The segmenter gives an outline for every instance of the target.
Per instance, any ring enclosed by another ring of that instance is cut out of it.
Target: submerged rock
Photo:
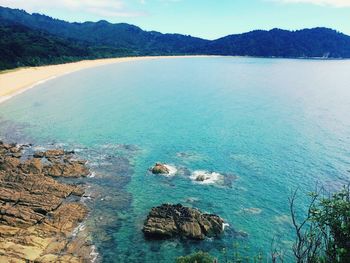
[[[263,209],[252,207],[250,208],[242,208],[241,211],[245,213],[254,214],[261,214],[262,210]]]
[[[224,220],[218,216],[213,214],[206,214],[194,208],[185,207],[180,204],[174,205],[168,204],[164,204],[160,206],[152,208],[144,224],[143,231],[146,237],[153,238],[162,238],[181,237],[191,239],[202,240],[208,237],[218,237],[223,232],[224,226]]]
[[[154,167],[150,169],[153,174],[169,174],[170,172],[169,168],[164,164],[160,163],[156,163]]]

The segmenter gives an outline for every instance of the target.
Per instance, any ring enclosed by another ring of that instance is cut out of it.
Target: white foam
[[[46,151],[46,148],[42,146],[34,146],[33,149],[35,151]]]
[[[72,235],[74,237],[76,237],[78,233],[84,230],[85,228],[86,227],[84,222],[81,223],[73,230]]]
[[[91,247],[90,258],[91,256],[91,261],[92,263],[97,262],[98,255],[99,255],[95,246],[96,245],[92,245]]]
[[[169,173],[164,175],[168,176],[174,176],[177,172],[178,171],[176,167],[171,165],[166,164],[164,165],[169,171]]]
[[[194,171],[190,177],[191,179],[197,183],[202,184],[215,184],[222,183],[224,179],[223,175],[222,175],[219,173],[214,172],[210,172],[203,170],[196,170],[198,171]]]
[[[222,225],[223,229],[224,232],[226,230],[224,229],[230,226],[228,223],[223,223],[223,227]]]
[[[97,175],[96,174],[95,172],[91,172],[88,176],[89,178],[93,178]]]

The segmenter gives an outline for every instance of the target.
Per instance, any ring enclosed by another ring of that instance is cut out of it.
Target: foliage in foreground
[[[311,201],[308,210],[307,215],[304,220],[298,223],[296,219],[295,205],[296,191],[290,199],[290,206],[293,224],[295,228],[296,235],[296,239],[293,250],[297,263],[329,262],[336,263],[346,263],[350,262],[350,187],[346,186],[338,192],[332,194],[325,192],[322,188],[311,194]]]
[[[350,263],[350,185],[333,194],[331,194],[319,188],[316,192],[310,194],[311,199],[306,214],[302,220],[297,217],[296,204],[297,190],[290,196],[289,201],[292,222],[295,232],[295,241],[291,249],[292,249],[296,263]],[[207,253],[202,252],[198,252],[188,256],[177,258],[177,263],[211,263],[219,262]],[[241,263],[246,262],[263,262],[263,258],[261,252],[257,256],[252,258],[243,256],[238,253],[238,247],[234,245],[235,251],[232,255],[228,255],[224,249],[225,262]],[[265,262],[284,262],[283,254],[274,243],[271,247],[270,259]]]

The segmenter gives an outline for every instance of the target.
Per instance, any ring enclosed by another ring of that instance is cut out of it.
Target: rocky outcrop
[[[143,231],[146,237],[151,238],[163,238],[182,237],[190,239],[202,240],[208,237],[217,237],[223,232],[224,226],[224,220],[217,215],[209,214],[205,214],[194,208],[185,207],[180,204],[174,205],[168,204],[164,204],[160,206],[152,208],[144,224]]]
[[[73,160],[73,157],[59,150],[48,151],[41,154],[37,154],[22,160],[22,146],[5,144],[0,141],[0,262],[86,262],[89,257],[89,244],[73,237],[73,231],[87,216],[88,210],[81,202],[71,201],[71,196],[82,196],[84,191],[81,187],[56,181],[52,176],[59,176],[74,177],[87,175],[88,171],[83,161]],[[52,170],[57,171],[54,175]]]
[[[157,163],[150,169],[153,174],[169,174],[170,172],[169,168],[165,165],[161,163]]]

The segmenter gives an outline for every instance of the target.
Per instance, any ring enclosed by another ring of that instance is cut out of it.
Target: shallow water
[[[314,189],[317,181],[332,189],[350,181],[350,73],[350,61],[327,61],[239,58],[222,58],[180,58],[130,62],[88,69],[51,80],[0,105],[0,125],[3,137],[33,141],[36,145],[61,144],[68,148],[80,149],[80,154],[88,159],[94,174],[87,182],[92,199],[84,200],[93,210],[86,224],[102,262],[173,262],[176,257],[201,249],[223,258],[222,248],[232,254],[232,244],[238,240],[244,246],[250,246],[250,256],[261,250],[265,254],[269,253],[271,241],[276,236],[285,247],[289,247],[293,237],[288,215],[288,197],[291,190],[300,187],[300,208],[307,204],[306,193]],[[142,223],[151,207],[165,202],[186,204],[223,217],[230,226],[221,239],[199,242],[170,240],[166,241],[147,241],[141,233]],[[154,176],[148,173],[148,168],[157,161],[176,166],[178,174],[170,177]],[[219,179],[204,183],[193,182],[193,177],[199,170],[214,175]],[[286,260],[291,261],[287,253]]]

